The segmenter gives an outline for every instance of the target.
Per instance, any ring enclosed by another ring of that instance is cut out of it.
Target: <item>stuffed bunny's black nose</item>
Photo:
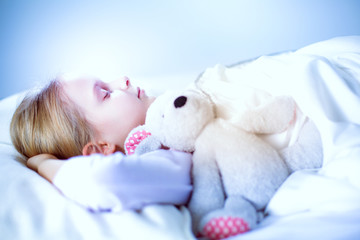
[[[174,104],[175,108],[179,108],[183,107],[186,103],[187,99],[185,96],[181,96],[177,98],[176,98],[174,102]]]

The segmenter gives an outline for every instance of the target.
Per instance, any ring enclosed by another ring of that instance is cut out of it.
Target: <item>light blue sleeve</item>
[[[191,154],[170,150],[157,150],[146,154],[126,156],[119,152],[106,156],[100,154],[96,154],[89,156],[80,156],[69,159],[61,168],[55,177],[53,183],[64,195],[70,199],[95,211],[106,210],[115,211],[125,209],[139,209],[146,205],[159,203],[181,205],[187,202],[192,190],[190,173],[191,169]]]

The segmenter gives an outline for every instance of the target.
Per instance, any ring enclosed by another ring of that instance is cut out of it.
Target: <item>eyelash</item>
[[[111,96],[110,95],[111,92],[110,91],[104,88],[101,88],[101,91],[104,92],[105,92],[105,94],[103,98],[104,101],[106,99]]]
[[[98,84],[97,86],[99,93],[102,97],[102,100],[105,100],[110,97],[111,92],[106,86],[102,84]]]

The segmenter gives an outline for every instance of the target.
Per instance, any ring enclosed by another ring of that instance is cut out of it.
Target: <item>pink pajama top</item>
[[[114,211],[128,209],[139,209],[146,205],[159,203],[181,205],[187,202],[192,190],[190,174],[191,166],[191,154],[170,150],[157,150],[144,154],[127,156],[119,152],[106,156],[99,154],[95,154],[88,156],[79,156],[71,158],[62,166],[54,178],[53,183],[65,196],[84,206],[96,211]]]

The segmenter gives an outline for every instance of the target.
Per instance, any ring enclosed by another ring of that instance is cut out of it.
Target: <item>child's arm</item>
[[[139,209],[148,204],[160,203],[171,204],[185,204],[189,197],[192,189],[190,176],[191,160],[191,155],[187,153],[165,150],[158,150],[140,155],[136,154],[130,156],[126,156],[119,152],[111,155],[106,156],[99,154],[95,154],[88,156],[79,156],[71,158],[67,160],[57,160],[51,155],[40,155],[28,160],[28,166],[36,171],[55,185],[64,195],[78,203],[93,210]]]
[[[62,166],[64,164],[64,160],[60,160],[55,157],[55,156],[48,154],[41,154],[33,157],[29,158],[27,162],[27,166],[31,169],[39,173],[39,174],[50,182],[53,182],[53,178],[54,179],[56,174]]]

